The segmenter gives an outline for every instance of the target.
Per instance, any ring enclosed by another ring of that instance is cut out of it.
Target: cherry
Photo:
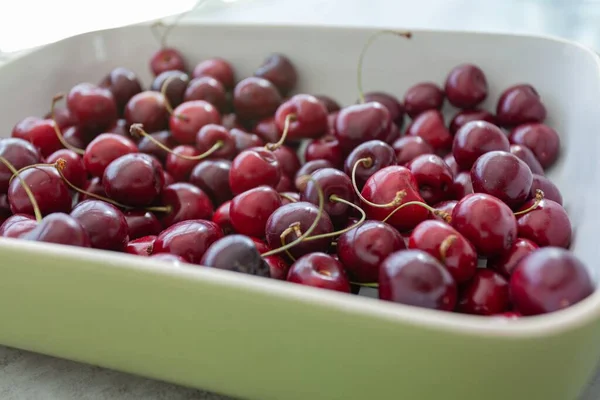
[[[334,133],[340,144],[344,152],[348,153],[353,149],[362,143],[371,140],[385,140],[389,134],[391,123],[389,111],[381,104],[377,102],[370,102],[361,104],[353,105],[343,108],[339,113],[335,121]]]
[[[4,237],[15,238],[19,238],[34,229],[38,224],[35,218],[30,215],[20,214],[14,214],[6,219],[0,226],[0,236]]]
[[[448,100],[453,106],[464,109],[472,109],[484,101],[488,94],[488,85],[485,75],[481,69],[475,65],[471,64],[461,64],[450,71],[445,83],[445,93]]]
[[[508,152],[510,144],[506,136],[500,128],[488,122],[482,121],[472,121],[462,126],[455,135],[452,147],[452,153],[457,163],[462,170],[469,170],[478,158],[485,153],[496,150],[504,151]]]
[[[187,101],[203,100],[211,104],[221,112],[227,111],[228,107],[228,102],[226,90],[222,84],[217,79],[207,76],[193,79],[187,86],[184,96],[184,101],[189,102]]]
[[[530,149],[522,145],[516,144],[510,144],[510,153],[516,156],[520,159],[525,162],[533,174],[545,175],[543,168],[533,153]]]
[[[230,213],[230,209],[231,201],[226,201],[220,206],[216,209],[214,213],[211,221],[218,225],[226,235],[230,234],[230,233],[234,232],[233,225],[231,224]]]
[[[560,149],[560,139],[556,131],[545,124],[537,123],[531,123],[518,126],[511,131],[509,138],[511,143],[524,145],[532,151],[543,168],[548,168],[557,160]]]
[[[255,147],[263,146],[265,143],[258,135],[252,134],[236,128],[230,129],[230,135],[235,139],[237,153],[240,153],[245,150]]]
[[[72,199],[68,188],[55,168],[53,167],[41,165],[18,173],[33,193],[35,199],[39,205],[39,209],[42,215],[47,215],[53,213],[70,212],[72,205]],[[34,208],[26,191],[23,187],[19,179],[13,179],[8,188],[8,200],[10,204],[11,211],[15,214],[34,214]]]
[[[290,177],[294,177],[300,168],[301,164],[299,159],[295,151],[291,148],[287,146],[283,145],[273,150],[273,154],[274,154],[281,167],[283,175]]]
[[[308,181],[304,189],[301,193],[301,200],[310,202],[318,206],[319,202],[319,187],[322,192],[325,199],[324,210],[331,219],[336,227],[345,224],[351,212],[355,209],[347,203],[354,204],[356,200],[354,189],[350,178],[342,172],[333,168],[324,168],[316,171],[311,175],[312,179]]]
[[[162,226],[157,217],[152,212],[144,210],[131,210],[125,212],[124,215],[127,223],[129,236],[130,240],[134,240],[149,235],[157,235],[162,230]]]
[[[153,74],[157,76],[163,72],[173,70],[186,71],[186,62],[181,52],[176,49],[167,47],[163,47],[155,52],[150,59],[150,68]]]
[[[371,220],[367,220],[363,224],[340,235],[337,242],[337,253],[339,260],[343,265],[348,273],[353,282],[368,283],[377,282],[379,274],[379,267],[383,260],[392,253],[406,248],[402,236],[391,226],[383,222]]]
[[[460,110],[452,119],[449,126],[449,129],[452,135],[455,135],[458,130],[464,125],[469,122],[474,121],[485,121],[495,125],[497,125],[496,117],[488,111],[480,109],[468,109],[466,110]]]
[[[527,239],[521,238],[517,238],[513,245],[510,249],[499,255],[488,259],[487,262],[487,267],[498,272],[508,279],[511,276],[514,270],[521,259],[539,248],[535,243]]]
[[[446,152],[452,145],[452,136],[447,128],[446,128],[443,116],[439,110],[426,110],[416,116],[407,128],[406,135],[411,136],[417,136],[421,137],[437,152]]]
[[[533,178],[531,171],[526,163],[513,154],[502,151],[493,151],[484,154],[476,160],[471,170],[471,179],[474,192],[490,194],[506,203],[509,207],[514,208],[520,206],[528,199],[530,195]]]
[[[328,135],[321,138],[311,140],[305,148],[304,159],[307,161],[319,160],[320,159],[326,160],[336,167],[340,167],[344,162],[344,156],[338,140],[334,136]]]
[[[301,257],[290,267],[286,281],[314,287],[348,293],[350,293],[350,283],[340,262],[330,255],[320,252],[315,252]]]
[[[468,172],[460,172],[455,177],[451,188],[451,192],[454,198],[461,199],[465,197],[466,195],[474,193],[471,177],[471,174]]]
[[[211,104],[202,100],[196,100],[183,103],[176,108],[170,118],[169,125],[172,135],[179,143],[186,144],[191,144],[195,142],[197,132],[204,126],[208,124],[219,124],[221,121],[221,117],[217,109]]]
[[[273,116],[275,112],[282,102],[282,98],[276,87],[268,80],[257,77],[249,77],[239,82],[235,87],[233,93],[233,105],[238,116],[245,120],[260,120],[267,117]]]
[[[204,160],[197,164],[192,171],[190,175],[189,182],[203,190],[210,198],[214,205],[219,205],[233,198],[229,183],[229,175],[231,167],[231,162],[227,160]]]
[[[296,70],[291,61],[287,57],[282,54],[275,53],[268,56],[257,70],[255,71],[254,76],[266,79],[272,83],[279,91],[283,96],[295,88],[298,79]]]
[[[235,83],[235,74],[232,65],[224,59],[216,57],[216,58],[207,59],[197,64],[194,69],[192,75],[194,78],[207,77],[211,77],[217,80],[228,90],[233,88]]]
[[[390,119],[395,123],[398,128],[402,128],[404,121],[404,116],[405,112],[404,107],[400,101],[397,98],[390,94],[382,92],[369,92],[364,95],[365,102],[378,102],[384,106],[388,110],[390,115]]]
[[[117,120],[118,114],[117,106],[113,95],[109,89],[103,88],[90,83],[80,83],[72,88],[68,94],[67,99],[67,106],[80,126],[91,129],[102,129],[107,128],[113,124]]]
[[[77,120],[75,118],[71,113],[67,107],[61,107],[55,106],[54,110],[54,121],[62,131],[63,130],[69,127],[77,124]],[[52,112],[48,112],[44,117],[44,119],[52,119]]]
[[[275,156],[272,152],[263,148],[257,147],[242,152],[233,160],[229,176],[230,188],[234,194],[239,194],[247,190],[263,185],[276,187],[279,182],[282,173],[280,165]]]
[[[66,160],[66,165],[62,172],[67,180],[77,187],[84,187],[87,179],[87,172],[82,158],[74,151],[67,149],[61,149],[47,156],[46,162],[50,164],[54,164],[60,159]]]
[[[515,309],[523,315],[536,315],[561,310],[579,302],[594,293],[594,285],[586,268],[575,256],[572,252],[560,248],[548,247],[533,252],[520,260],[511,277],[509,285],[511,299]]]
[[[282,202],[281,197],[273,188],[266,186],[260,186],[244,192],[235,196],[231,202],[230,209],[230,220],[236,232],[249,236],[263,237],[265,233],[265,227],[268,219],[275,210],[281,206]]]
[[[451,191],[453,183],[453,175],[450,169],[441,157],[432,154],[419,156],[414,159],[407,165],[415,179],[419,188],[419,192],[421,196],[427,203],[431,205],[447,199],[451,196]]]
[[[300,201],[300,194],[296,192],[280,192],[280,194],[282,198],[282,205],[289,204],[291,203]]]
[[[510,208],[500,200],[488,194],[477,193],[467,195],[460,200],[454,208],[452,215],[452,226],[475,246],[478,254],[484,257],[489,257],[499,255],[511,248],[517,237],[517,221]]]
[[[98,199],[92,195],[96,195],[106,197],[106,193],[105,193],[101,178],[99,177],[94,177],[88,181],[84,188],[85,192],[91,194],[90,195],[83,193],[78,193],[80,200]],[[66,164],[63,173],[66,179],[66,173],[64,172],[68,170],[68,164]]]
[[[141,256],[149,257],[152,253],[154,243],[157,237],[156,235],[150,235],[137,238],[128,242],[125,249],[125,252],[131,254]]]
[[[454,158],[454,156],[450,153],[444,157],[444,161],[446,164],[450,169],[454,177],[455,177],[459,174],[460,170],[460,169]]]
[[[218,239],[212,243],[203,256],[200,264],[204,266],[253,275],[268,277],[270,276],[269,266],[266,263],[250,238],[243,235],[235,234]]]
[[[501,275],[491,270],[483,269],[478,269],[471,281],[462,288],[458,302],[458,311],[463,313],[479,315],[492,315],[501,313],[507,311],[509,307],[509,285],[505,278]]]
[[[456,303],[457,291],[456,284],[449,273],[439,261],[429,254],[420,250],[402,250],[393,253],[382,262],[379,271],[379,298],[385,300],[412,306],[449,311],[453,310]]]
[[[24,140],[16,138],[2,138],[0,141],[0,156],[7,160],[16,170],[38,163],[42,160],[40,154],[34,146],[28,142]],[[8,189],[10,180],[13,174],[6,165],[0,163],[0,193],[6,193]]]
[[[81,127],[75,126],[71,126],[66,129],[63,134],[63,138],[66,143],[71,146],[75,149],[81,149],[85,148],[89,141],[88,140],[87,135]]]
[[[170,209],[161,219],[163,226],[168,227],[185,220],[204,219],[210,219],[213,212],[213,206],[207,194],[195,186],[189,183],[179,182],[167,186],[163,188],[161,196],[161,204]]]
[[[118,67],[110,71],[102,80],[99,84],[100,87],[110,90],[115,100],[115,101],[119,115],[123,114],[126,104],[133,96],[142,91],[142,87],[138,78],[134,72],[126,68]]]
[[[430,154],[434,153],[434,148],[420,136],[405,136],[393,141],[392,147],[395,152],[398,165],[405,165],[413,159],[422,154]]]
[[[125,119],[121,118],[122,119],[119,119],[109,128],[103,133],[111,133],[116,134],[120,136],[126,137],[133,140],[137,141],[137,138],[133,138],[127,128],[127,122]]]
[[[164,183],[165,186],[175,183],[175,181],[173,177],[167,172],[163,169],[163,173]]]
[[[444,100],[444,93],[438,85],[430,82],[423,82],[415,85],[409,88],[405,94],[403,103],[406,113],[412,118],[414,118],[421,113],[428,110],[441,110]]]
[[[496,112],[499,123],[505,126],[513,126],[530,122],[543,122],[546,116],[546,110],[537,91],[531,85],[525,84],[520,84],[507,88],[501,95],[497,104]]]
[[[83,161],[87,172],[93,176],[101,177],[105,169],[111,162],[124,155],[138,152],[138,148],[133,141],[124,137],[115,134],[105,133],[96,137],[87,147],[83,155]]]
[[[212,151],[210,157],[217,158],[232,159],[237,153],[235,139],[225,127],[212,123],[203,126],[196,134],[196,148],[202,153]],[[217,144],[220,146],[214,149]]]
[[[265,142],[269,142],[276,143],[280,138],[280,134],[279,130],[275,121],[275,117],[273,116],[261,120],[254,126],[253,131],[257,136]]]
[[[125,108],[125,118],[128,125],[139,123],[143,125],[145,130],[150,133],[165,130],[169,124],[169,113],[167,109],[165,97],[160,93],[153,91],[145,91],[135,95],[130,99]]]
[[[283,132],[287,132],[287,138],[291,140],[320,137],[328,131],[327,110],[325,105],[314,96],[306,94],[298,94],[281,104],[277,109],[275,116],[275,122],[279,131]],[[288,130],[285,129],[289,123]]]
[[[201,154],[200,151],[193,146],[187,145],[181,145],[172,149],[171,151],[167,156],[165,163],[165,169],[173,178],[176,182],[187,181],[192,171],[199,162],[199,159],[193,159]]]
[[[457,200],[447,200],[434,205],[434,208],[443,212],[451,216],[454,209],[454,208],[458,202]],[[445,222],[444,218],[442,216],[434,215],[434,219]]]
[[[139,152],[144,153],[155,156],[158,159],[163,162],[165,161],[169,152],[159,146],[154,142],[158,142],[165,147],[170,148],[176,147],[177,143],[168,130],[161,131],[148,134],[151,138],[144,136],[141,139],[137,144]]]
[[[55,132],[55,122],[50,119],[40,119],[36,117],[27,117],[15,125],[12,131],[12,137],[22,139],[34,145],[44,157],[63,147]]]
[[[329,114],[333,113],[340,110],[342,108],[341,107],[337,101],[330,97],[326,95],[315,95],[315,97],[321,101],[325,106]]]
[[[535,208],[530,211],[518,216],[517,220],[518,226],[518,233],[520,237],[529,239],[541,247],[550,246],[568,248],[571,242],[572,232],[571,224],[568,216],[564,208],[559,204],[551,200],[545,199],[539,201],[536,199],[531,199],[523,205],[519,211],[523,211],[535,206]]]
[[[543,191],[545,199],[550,200],[562,205],[563,201],[562,196],[559,190],[554,183],[544,176],[538,175],[534,173],[530,197],[531,198],[535,197],[536,193],[538,189]]]
[[[20,237],[21,239],[34,241],[59,244],[83,247],[90,247],[90,240],[88,234],[80,223],[75,219],[67,214],[61,213],[52,213],[43,218],[34,228]]]
[[[314,172],[322,168],[335,168],[329,161],[322,159],[305,162],[297,172],[294,179],[294,183],[297,190],[300,191],[304,190],[308,179]]]
[[[99,249],[118,251],[123,251],[129,240],[127,222],[125,216],[113,205],[103,201],[95,200],[85,200],[75,206],[70,214],[74,218],[80,223],[88,234],[91,243],[91,247]]]
[[[235,128],[240,129],[244,129],[248,128],[246,127],[235,113],[231,112],[232,113],[227,113],[222,116],[222,125],[228,129],[232,129]]]
[[[189,76],[184,72],[176,70],[168,70],[170,71],[165,71],[158,75],[153,81],[150,88],[151,91],[161,92],[166,99],[169,106],[176,107],[184,101],[184,94],[188,86],[189,81]]]
[[[355,164],[362,159],[368,159],[359,163],[355,171],[356,183],[357,189],[362,189],[366,181],[375,173],[380,170],[389,166],[397,164],[396,154],[393,148],[389,145],[379,140],[372,140],[363,143],[356,147],[347,157],[344,164],[344,171],[348,176],[352,176]]]
[[[250,237],[250,238],[253,242],[260,254],[261,253],[265,253],[271,250],[266,243],[266,242],[261,239],[254,237]]]
[[[12,215],[12,213],[10,210],[10,205],[8,201],[8,197],[7,194],[1,194],[0,197],[0,219],[3,223],[5,221],[4,220]]]
[[[217,224],[204,220],[186,220],[173,225],[162,231],[155,240],[153,250],[153,254],[168,253],[182,257],[187,262],[195,264],[201,264],[202,257],[210,245],[223,237],[223,233]]]
[[[277,255],[273,255],[271,256],[263,257],[264,261],[265,261],[269,268],[269,273],[271,278],[278,280],[286,280],[289,270],[289,266],[283,258]]]

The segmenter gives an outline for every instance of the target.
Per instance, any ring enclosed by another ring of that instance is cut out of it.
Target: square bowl
[[[84,362],[244,398],[261,399],[464,399],[574,399],[588,381],[600,355],[600,296],[598,292],[565,311],[513,321],[431,311],[218,270],[172,266],[139,257],[70,247],[4,239],[0,240],[0,340],[2,344]],[[364,66],[364,89],[382,90],[400,95],[413,83],[430,79],[441,84],[450,68],[464,62],[476,63],[486,72],[491,91],[483,107],[492,111],[501,89],[524,81],[536,86],[549,112],[548,123],[562,135],[561,159],[549,174],[561,190],[575,230],[573,249],[597,281],[600,246],[596,244],[600,182],[600,141],[597,131],[600,126],[600,62],[595,53],[576,44],[551,38],[511,35],[417,30],[410,41],[383,36],[370,48]],[[282,52],[292,59],[300,73],[298,92],[330,94],[346,105],[357,101],[356,72],[358,56],[367,38],[376,29],[315,26],[183,24],[172,31],[169,42],[187,55],[190,65],[206,57],[221,56],[232,62],[239,77],[249,76],[269,52]],[[79,35],[27,53],[0,67],[0,92],[5,93],[0,111],[3,136],[8,136],[13,125],[24,116],[46,114],[53,96],[82,81],[98,82],[112,67],[124,66],[136,71],[147,86],[151,80],[147,61],[157,46],[147,24]]]

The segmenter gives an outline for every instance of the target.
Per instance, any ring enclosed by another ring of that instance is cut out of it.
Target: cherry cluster
[[[590,295],[595,290],[586,268],[570,251],[572,228],[557,187],[543,174],[559,157],[560,139],[556,131],[544,123],[547,111],[538,92],[529,84],[512,85],[499,96],[495,113],[479,108],[488,95],[486,74],[473,64],[461,64],[450,71],[443,87],[428,81],[410,87],[401,100],[386,92],[363,93],[359,78],[359,101],[343,108],[328,95],[294,94],[299,76],[291,60],[281,54],[270,54],[251,76],[238,81],[232,64],[218,57],[202,61],[190,71],[183,55],[176,48],[164,47],[151,56],[150,67],[155,77],[146,91],[133,70],[117,67],[96,84],[81,83],[54,99],[48,116],[27,118],[15,124],[11,138],[0,139],[0,236],[123,252],[145,257],[245,273],[343,292],[358,293],[361,287],[376,287],[381,299],[414,306],[479,315],[500,315],[509,318],[547,313],[568,307]],[[447,125],[441,110],[445,102],[458,111]],[[58,104],[66,96],[66,107]]]

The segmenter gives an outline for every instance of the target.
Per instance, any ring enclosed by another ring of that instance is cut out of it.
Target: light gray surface
[[[514,1],[468,0],[421,0],[417,2],[406,0],[241,0],[231,5],[213,5],[208,9],[200,10],[189,18],[252,22],[260,21],[275,22],[307,22],[339,24],[392,26],[407,28],[425,28],[540,33],[555,35],[578,41],[596,49],[600,49],[600,36],[597,23],[600,19],[600,1],[557,0]],[[91,366],[0,346],[0,400],[38,400],[104,399],[119,400],[139,399],[156,400],[196,399],[207,400],[225,400],[225,397]],[[598,374],[580,400],[595,400],[600,398],[600,377]]]

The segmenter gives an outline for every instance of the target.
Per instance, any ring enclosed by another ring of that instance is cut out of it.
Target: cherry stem
[[[439,247],[439,251],[442,263],[446,264],[446,260],[447,252],[452,244],[458,239],[457,235],[452,234],[452,235],[447,236],[442,242]]]
[[[317,235],[309,237],[304,240],[308,241],[315,240],[331,237],[334,237],[340,235],[358,227],[366,220],[366,213],[358,206],[334,194],[329,197],[329,201],[339,202],[347,205],[354,208],[361,213],[361,218],[354,224],[344,229],[338,231]]]
[[[316,217],[310,227],[301,235],[295,240],[283,246],[276,249],[271,250],[262,254],[263,257],[274,255],[284,251],[286,251],[300,243],[304,241],[316,228],[319,223],[323,213],[324,203],[324,195],[322,189],[318,183],[313,178],[309,178],[314,182],[317,189],[318,194],[319,202],[318,212]],[[291,228],[297,233],[300,232],[300,224],[298,221],[295,228]],[[282,232],[282,236],[287,230]],[[294,226],[296,224],[292,224],[290,227]]]
[[[61,93],[54,96],[52,100],[51,107],[51,118],[53,122],[53,127],[57,137],[61,144],[66,148],[75,152],[80,155],[84,155],[85,151],[74,146],[69,143],[65,140],[63,135],[56,121],[55,114],[55,106],[57,102],[64,98],[64,94]]]
[[[18,170],[11,176],[9,180],[9,185],[15,177],[25,171],[33,168],[46,166],[47,167],[53,167],[56,165],[54,164],[38,163],[40,164],[35,164],[27,166],[24,167]]]
[[[379,286],[378,283],[364,283],[354,282],[350,282],[351,284],[363,287],[376,288],[380,287]]]
[[[42,219],[41,211],[33,193],[25,181],[20,175],[14,166],[4,157],[0,156],[0,162],[6,166],[13,174],[13,176],[17,176],[19,180],[21,185],[26,193],[31,203],[34,213],[37,222],[40,222]]]
[[[166,47],[166,40],[172,29],[186,16],[191,12],[194,11],[206,2],[208,0],[199,0],[192,8],[179,14],[169,25],[165,25],[164,21],[157,21],[150,26],[153,35],[163,48]],[[159,35],[156,31],[157,26],[166,28],[162,35]]]
[[[397,192],[395,198],[391,202],[384,204],[379,204],[373,203],[363,197],[357,185],[356,180],[356,171],[359,164],[362,164],[365,168],[369,168],[373,165],[373,161],[371,157],[362,158],[357,160],[353,167],[351,176],[352,180],[352,184],[355,191],[358,196],[363,202],[372,207],[381,208],[387,208],[395,206],[401,203],[406,195],[406,191],[402,190]]]
[[[535,200],[533,204],[529,207],[526,209],[521,211],[515,212],[514,213],[515,216],[519,216],[530,212],[537,208],[542,200],[543,200],[545,196],[544,192],[540,189],[536,189]]]
[[[288,200],[289,201],[294,203],[298,201],[294,198],[284,193],[279,193],[280,196]]]
[[[284,127],[281,138],[275,143],[268,143],[265,145],[265,149],[272,151],[273,151],[279,148],[284,144],[287,137],[291,122],[296,121],[297,117],[295,114],[288,114],[285,119],[284,123]]]
[[[433,213],[435,215],[440,217],[446,221],[447,223],[451,223],[451,218],[450,214],[442,210],[436,209],[420,201],[411,201],[400,205],[400,206],[395,209],[382,220],[382,222],[386,222],[388,220],[398,211],[403,208],[407,206],[413,205],[417,205],[422,207]]]
[[[188,156],[176,153],[171,149],[160,142],[151,135],[146,132],[143,128],[143,125],[139,123],[133,123],[130,128],[130,133],[133,135],[137,135],[142,136],[147,138],[160,148],[174,155],[179,158],[192,161],[198,161],[208,157],[223,147],[224,143],[222,140],[217,140],[213,146],[205,152],[201,154],[194,156]]]
[[[365,102],[364,92],[363,91],[362,78],[363,62],[367,51],[375,40],[381,35],[388,34],[409,39],[412,37],[412,33],[407,31],[382,30],[375,33],[370,36],[361,51],[359,58],[357,69],[357,84],[359,95],[359,99],[361,103]]]
[[[160,92],[164,99],[165,107],[170,115],[174,115],[177,118],[183,121],[187,121],[190,119],[186,116],[182,115],[174,114],[174,110],[167,96],[166,92],[170,83],[177,79],[182,79],[182,75],[172,75],[165,80],[161,87]],[[187,78],[184,79],[187,80]]]
[[[298,236],[298,237],[302,235],[302,233],[300,229],[300,222],[296,222],[292,224],[281,233],[280,238],[281,246],[285,246],[286,245],[286,241],[285,240],[288,235],[293,232]],[[286,249],[285,252],[292,261],[296,261],[295,257],[289,252],[289,249]]]

